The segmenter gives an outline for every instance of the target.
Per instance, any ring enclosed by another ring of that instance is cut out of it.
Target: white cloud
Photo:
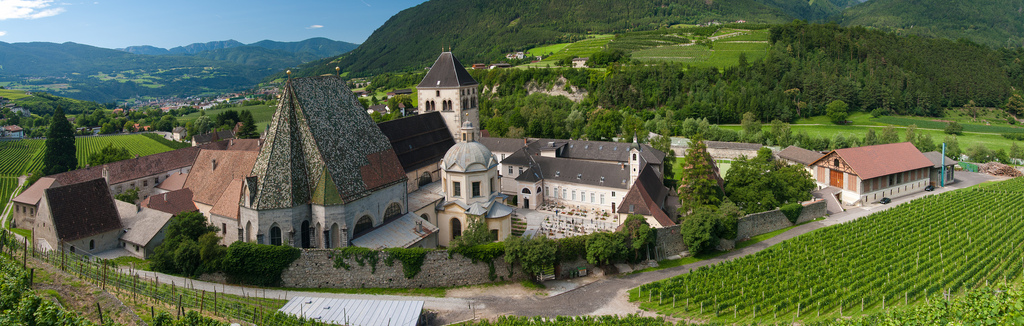
[[[5,31],[0,31],[0,36],[3,36],[7,34],[7,32]]]
[[[35,19],[53,16],[61,13],[65,11],[64,7],[52,7],[53,0],[0,0],[0,20],[15,19]]]
[[[317,29],[322,28],[325,26],[321,25],[312,25],[306,28],[307,29]]]

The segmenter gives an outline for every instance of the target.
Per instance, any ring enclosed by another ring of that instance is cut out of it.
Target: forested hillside
[[[852,110],[888,114],[938,116],[943,107],[958,107],[971,102],[983,106],[1000,106],[1007,100],[1012,86],[1021,87],[1020,78],[1010,79],[1004,65],[1019,65],[1019,53],[1000,53],[976,44],[948,40],[904,37],[873,30],[801,23],[791,23],[770,28],[772,46],[763,61],[742,62],[722,72],[716,68],[697,68],[679,64],[627,65],[610,67],[607,71],[574,69],[517,69],[473,71],[483,87],[481,94],[489,94],[481,103],[481,124],[495,135],[506,135],[511,128],[522,128],[526,136],[537,137],[576,138],[585,135],[593,139],[606,139],[619,134],[631,134],[639,128],[657,133],[665,129],[679,135],[685,118],[706,118],[713,124],[739,123],[745,112],[751,112],[759,121],[792,121],[800,117],[824,115],[826,104],[838,100],[847,103]],[[526,97],[530,84],[564,90],[576,85],[589,93],[579,104],[564,98],[536,94]],[[564,77],[568,85],[558,84],[559,77]]]
[[[1024,3],[1016,0],[984,0],[962,1],[939,0],[923,1],[888,0],[872,0],[844,11],[838,19],[846,26],[858,25],[872,27],[901,34],[955,39],[964,38],[991,46],[1002,47],[1020,47],[1024,42]]]
[[[490,62],[508,52],[525,50],[538,45],[577,41],[589,33],[605,33],[655,29],[676,24],[694,24],[715,21],[728,22],[740,20],[767,23],[784,23],[795,19],[818,19],[835,14],[854,0],[807,1],[803,0],[655,0],[625,1],[603,0],[593,1],[571,0],[464,0],[426,2],[396,14],[377,30],[358,48],[336,60],[326,60],[310,63],[304,70],[293,72],[299,76],[333,73],[336,65],[355,76],[426,67],[433,61],[442,48],[450,47],[459,53],[462,63]]]

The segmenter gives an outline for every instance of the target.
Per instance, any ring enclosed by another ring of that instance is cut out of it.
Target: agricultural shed
[[[305,297],[294,297],[278,311],[292,315],[315,320],[326,323],[359,326],[416,326],[420,317],[424,301],[359,300]]]

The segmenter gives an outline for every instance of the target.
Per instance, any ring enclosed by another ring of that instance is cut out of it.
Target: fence
[[[147,300],[154,302],[161,302],[176,308],[181,312],[190,309],[211,313],[215,316],[256,325],[283,325],[287,326],[312,325],[327,325],[316,321],[305,320],[278,312],[272,305],[275,299],[260,298],[254,288],[254,296],[226,295],[222,293],[197,290],[185,284],[180,285],[159,283],[158,279],[144,280],[134,271],[127,274],[119,272],[117,267],[105,260],[62,251],[38,251],[26,241],[18,242],[8,230],[0,230],[0,253],[6,253],[15,258],[20,257],[25,265],[29,256],[47,263],[64,272],[73,274],[92,283],[106,291],[120,291],[132,301]]]

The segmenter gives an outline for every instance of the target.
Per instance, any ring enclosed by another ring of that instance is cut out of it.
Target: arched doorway
[[[340,241],[341,241],[339,224],[335,223],[331,226],[330,233],[330,242],[332,247],[341,247]]]
[[[311,245],[309,222],[304,220],[301,225],[300,230],[301,248],[311,248],[310,243]]]
[[[247,222],[245,230],[245,242],[252,242],[252,225],[251,221],[249,222]]]
[[[432,182],[432,178],[429,172],[423,172],[419,179],[418,186],[421,187],[428,184]]]
[[[368,215],[364,215],[358,220],[355,227],[353,231],[353,236],[356,237],[366,232],[371,229],[372,229],[373,225],[372,218]]]
[[[458,218],[452,218],[450,224],[451,222],[451,228],[452,240],[453,240],[457,237],[461,236],[462,229],[461,222]]]
[[[273,245],[282,245],[281,229],[277,225],[276,223],[271,227],[270,232],[270,244]]]

